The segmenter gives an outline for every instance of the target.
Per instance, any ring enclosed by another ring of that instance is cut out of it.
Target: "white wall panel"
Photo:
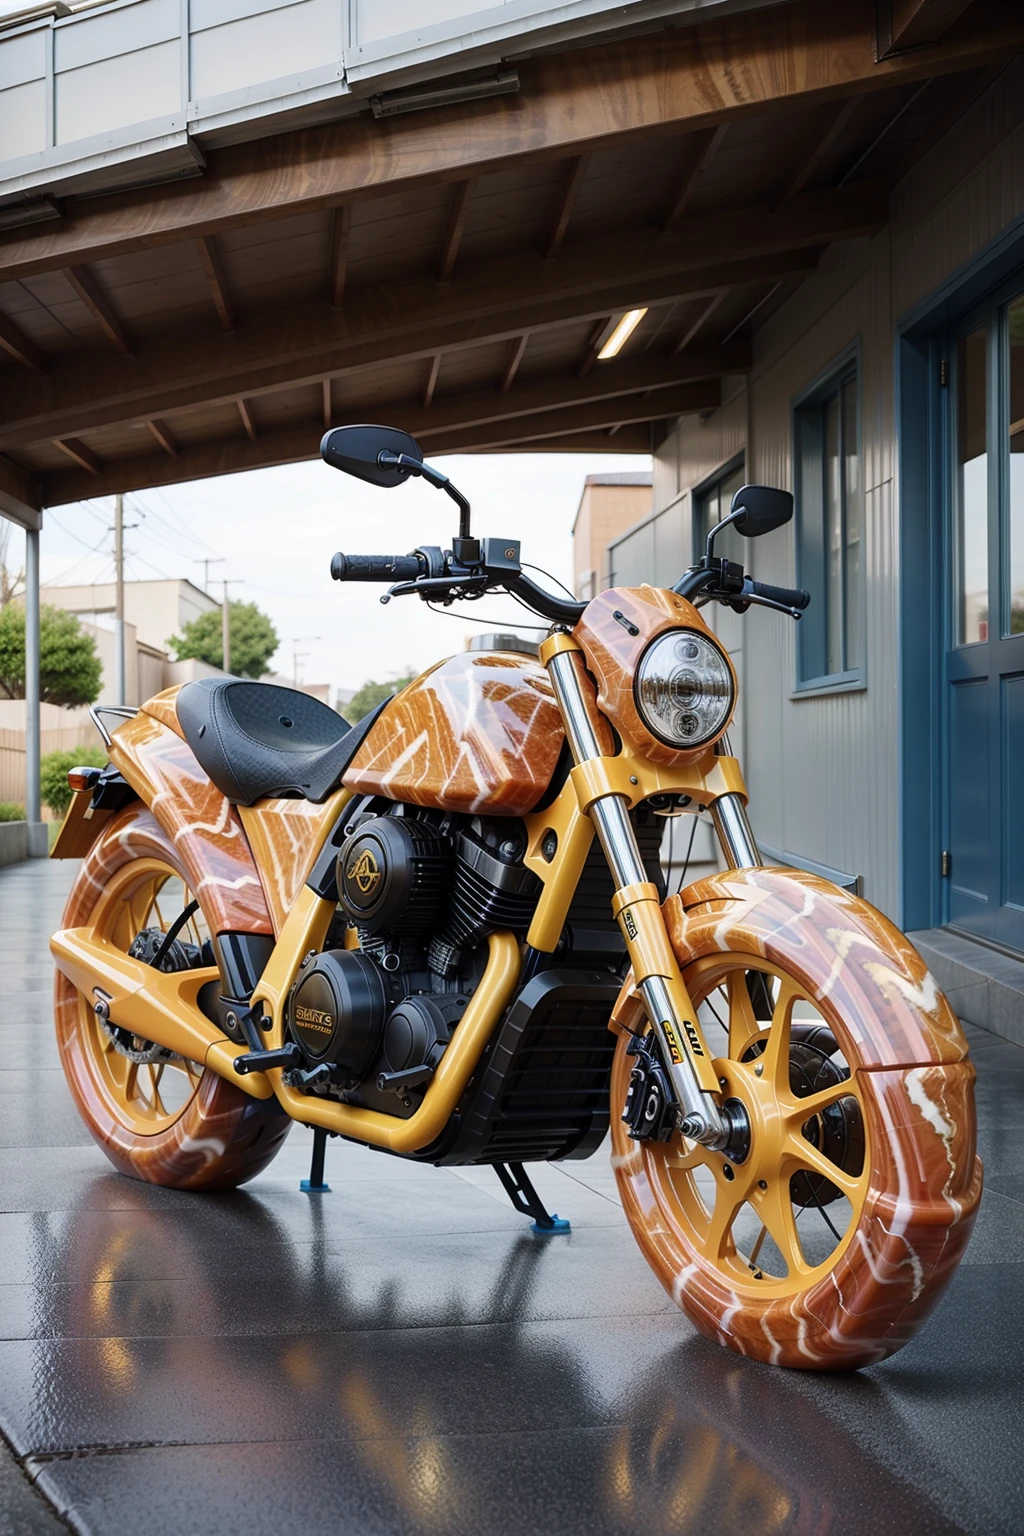
[[[353,6],[355,42],[367,44],[462,17],[489,13],[498,7],[482,6],[479,0],[360,0]]]
[[[300,0],[300,3],[246,17],[194,34],[191,39],[191,96],[195,101],[326,65],[342,56],[342,8],[337,0]]]
[[[45,81],[37,80],[0,91],[0,157],[13,159],[40,151],[46,147],[46,98]]]
[[[41,29],[7,38],[0,35],[0,90],[44,78],[46,69],[46,48],[49,36],[49,29]]]
[[[179,112],[181,108],[181,72],[179,43],[174,41],[97,62],[59,76],[56,82],[56,137],[58,143],[66,143]]]
[[[180,36],[181,0],[138,0],[138,3],[75,17],[72,25],[57,25],[54,30],[54,57],[56,71],[76,69],[103,59],[133,52]]]

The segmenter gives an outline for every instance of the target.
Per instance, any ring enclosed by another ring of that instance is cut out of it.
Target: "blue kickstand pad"
[[[305,1179],[300,1182],[300,1191],[308,1194],[317,1193],[327,1193],[331,1192],[331,1186],[326,1183],[313,1183],[310,1179]]]
[[[543,1227],[535,1222],[531,1224],[531,1231],[538,1236],[548,1236],[571,1233],[571,1225],[569,1220],[558,1217],[557,1214],[553,1214],[551,1227]]]

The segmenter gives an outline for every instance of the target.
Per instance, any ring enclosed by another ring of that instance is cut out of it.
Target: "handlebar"
[[[806,609],[811,601],[811,594],[804,589],[790,589],[760,582],[747,578],[744,584],[744,591],[788,608]]]
[[[426,572],[426,560],[418,553],[403,555],[348,555],[338,551],[332,558],[330,567],[332,579],[340,581],[392,582],[416,579]]]

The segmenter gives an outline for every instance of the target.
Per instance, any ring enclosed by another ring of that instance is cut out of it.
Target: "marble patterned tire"
[[[877,1362],[906,1344],[938,1301],[968,1243],[981,1194],[982,1168],[975,1152],[974,1074],[961,1026],[916,952],[901,933],[868,903],[801,872],[760,869],[723,873],[695,884],[665,904],[670,936],[726,1095],[746,1105],[751,1123],[750,1151],[739,1163],[676,1136],[669,1142],[630,1139],[621,1118],[629,1083],[631,1034],[648,1028],[640,1000],[627,982],[612,1020],[620,1032],[612,1076],[613,1164],[627,1217],[648,1263],[700,1332],[742,1354],[765,1362],[806,1369],[850,1369]]]
[[[135,1059],[156,1055],[145,1041],[119,1041],[97,1020],[90,1002],[58,971],[55,982],[55,1024],[62,1065],[75,1102],[91,1134],[119,1173],[150,1183],[185,1189],[227,1190],[248,1181],[269,1164],[283,1142],[292,1123],[274,1099],[256,1100],[208,1069],[179,1057],[146,1061]],[[135,804],[111,819],[77,873],[64,913],[63,927],[90,926],[96,934],[126,951],[144,929],[165,928],[191,899],[187,876],[172,840],[149,811]],[[200,910],[181,933],[182,940],[200,945],[207,934]]]

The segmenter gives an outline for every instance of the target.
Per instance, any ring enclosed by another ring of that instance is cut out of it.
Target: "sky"
[[[219,601],[223,577],[240,581],[231,596],[254,602],[271,616],[281,641],[271,669],[292,676],[294,651],[301,652],[299,680],[353,690],[369,679],[388,680],[462,649],[467,634],[514,627],[522,633],[537,619],[507,598],[490,596],[456,610],[475,622],[432,611],[418,598],[404,597],[381,606],[383,586],[333,583],[328,569],[333,552],[401,554],[425,543],[449,547],[457,528],[457,508],[447,496],[418,481],[388,491],[363,485],[316,460],[127,495],[126,565],[126,580],[183,577],[203,585],[203,557],[210,557],[210,591]],[[521,539],[523,558],[572,586],[572,527],[586,474],[650,469],[649,457],[602,454],[524,454],[441,457],[434,461],[473,502],[473,533]],[[59,507],[44,514],[41,553],[42,580],[76,583],[112,580],[112,497]],[[20,568],[22,537],[16,528],[11,537],[7,564]]]

